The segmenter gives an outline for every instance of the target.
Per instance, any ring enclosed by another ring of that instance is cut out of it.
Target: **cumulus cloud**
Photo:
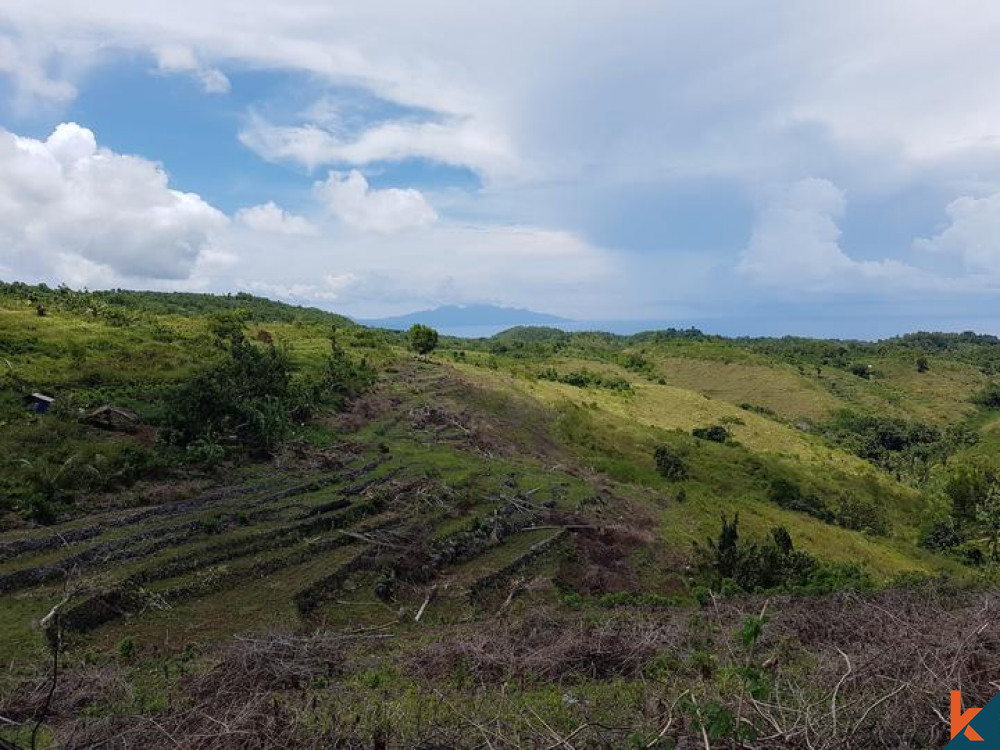
[[[170,189],[166,173],[159,165],[138,157],[117,154],[98,146],[93,132],[74,123],[63,123],[44,141],[22,137],[0,129],[0,263],[56,278],[89,279],[99,275],[155,279],[182,279],[188,277],[213,234],[227,225],[227,218],[197,195]]]
[[[330,212],[348,225],[361,231],[389,234],[427,226],[437,221],[437,215],[419,190],[394,188],[372,189],[363,175],[356,169],[347,174],[330,172],[327,180],[315,184],[314,193]]]
[[[320,230],[304,217],[288,213],[276,205],[272,200],[267,203],[238,210],[235,216],[236,220],[250,228],[260,232],[283,235],[314,236]]]
[[[1000,276],[1000,193],[983,198],[960,197],[945,208],[951,223],[938,235],[929,239],[919,239],[913,244],[916,251],[957,257],[969,271]]]
[[[224,94],[230,91],[231,85],[227,76],[220,70],[203,63],[189,47],[178,45],[169,45],[160,47],[156,50],[157,68],[159,72],[175,74],[180,73],[192,75],[200,84],[206,93],[215,94]]]
[[[621,289],[612,255],[570,232],[530,226],[503,226],[440,220],[419,190],[394,188],[374,189],[360,172],[333,173],[315,186],[316,214],[292,215],[272,201],[238,210],[231,220],[196,195],[171,189],[162,166],[142,158],[118,154],[100,146],[93,131],[67,122],[42,141],[0,131],[0,274],[7,278],[36,279],[99,288],[114,286],[221,291],[241,289],[297,301],[329,304],[360,315],[388,314],[433,304],[492,301],[529,307],[544,298],[546,308],[565,314],[593,313],[597,302]]]
[[[807,178],[784,187],[769,199],[758,214],[749,243],[740,256],[737,270],[758,284],[793,290],[846,290],[859,281],[877,281],[895,284],[909,284],[924,279],[924,274],[905,264],[891,260],[859,261],[848,256],[840,246],[841,231],[838,224],[846,205],[844,192],[827,179]]]

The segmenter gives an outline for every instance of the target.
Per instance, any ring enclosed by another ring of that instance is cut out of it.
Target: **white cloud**
[[[488,1],[481,3],[371,1],[363,3],[320,3],[309,0],[222,2],[175,0],[169,4],[112,0],[34,0],[5,5],[2,19],[15,30],[33,30],[44,43],[38,62],[61,58],[74,43],[95,40],[108,47],[147,51],[186,49],[199,67],[230,60],[250,69],[302,70],[334,83],[359,86],[386,100],[431,111],[461,126],[446,125],[453,143],[466,137],[466,124],[519,155],[521,167],[543,166],[542,174],[576,174],[598,162],[612,168],[628,157],[628,167],[650,173],[695,155],[715,169],[720,146],[731,157],[758,160],[761,145],[775,146],[768,154],[771,165],[800,159],[794,142],[774,143],[773,135],[812,123],[850,141],[894,144],[917,158],[961,148],[962,144],[995,137],[1000,105],[991,88],[1000,64],[994,51],[1000,6],[988,0],[882,0],[875,9],[867,0],[817,0],[808,6],[776,0],[725,7],[685,0],[573,5]],[[420,141],[434,135],[405,134]],[[444,157],[439,147],[420,145]]]
[[[588,176],[638,180],[670,174],[728,174],[743,180],[790,180],[842,162],[834,152],[842,147],[869,157],[876,150],[895,173],[910,163],[977,146],[996,148],[1000,103],[990,88],[1000,68],[994,42],[1000,6],[987,0],[942,3],[929,0],[885,0],[875,9],[865,0],[818,0],[807,7],[777,0],[719,8],[690,0],[586,4],[572,7],[524,2],[415,3],[381,0],[358,3],[246,0],[238,4],[184,0],[155,4],[117,0],[8,2],[1,14],[7,26],[22,34],[31,29],[40,42],[30,67],[42,81],[72,84],[73,66],[57,66],[77,44],[100,44],[106,49],[138,50],[159,56],[167,66],[216,71],[223,62],[249,70],[301,71],[333,85],[354,87],[417,111],[346,135],[308,118],[288,129],[259,122],[245,129],[244,139],[269,158],[336,166],[415,156],[468,166],[484,175],[566,181]]]
[[[343,137],[332,131],[315,125],[284,127],[272,125],[257,117],[252,117],[248,126],[239,135],[241,141],[265,159],[273,161],[292,161],[313,169],[318,166],[335,164],[364,165],[382,161],[397,162],[416,157],[454,166],[467,167],[483,175],[496,177],[512,173],[520,168],[504,135],[489,130],[468,119],[445,123],[431,122],[389,122],[376,125],[351,138]]]
[[[591,316],[623,289],[612,255],[569,233],[526,226],[510,227],[437,223],[405,234],[392,235],[338,231],[338,226],[329,226],[320,237],[290,239],[277,254],[272,243],[260,234],[237,232],[227,239],[241,254],[236,287],[267,292],[297,301],[337,302],[335,308],[363,317],[397,313],[439,304],[496,301],[518,306],[535,306],[566,315]],[[304,283],[303,268],[313,269]]]
[[[286,212],[273,202],[263,204],[238,210],[235,216],[236,220],[257,231],[267,233],[286,235],[313,236],[318,234],[318,228],[306,219]]]
[[[922,271],[893,260],[861,261],[849,257],[840,246],[841,231],[838,224],[846,205],[845,195],[836,185],[825,179],[808,178],[783,187],[768,200],[759,213],[748,245],[741,254],[737,268],[739,272],[760,285],[795,291],[847,291],[861,282],[874,282],[896,286],[926,285],[932,282]]]
[[[178,45],[166,45],[157,49],[156,54],[158,70],[163,73],[183,73],[191,75],[197,79],[206,93],[215,94],[224,94],[230,91],[231,85],[227,76],[220,70],[202,63],[189,47]]]
[[[4,277],[67,283],[95,288],[124,286],[178,290],[228,291],[239,288],[293,300],[324,303],[361,316],[396,313],[433,304],[492,301],[528,307],[544,300],[544,308],[567,315],[593,314],[601,300],[615,299],[622,286],[613,256],[569,232],[534,227],[441,221],[418,190],[373,189],[360,172],[332,173],[315,187],[316,212],[308,217],[290,214],[272,202],[237,210],[233,222],[196,195],[170,189],[164,168],[142,158],[117,154],[99,146],[93,132],[68,122],[43,141],[0,131],[0,268]]]
[[[983,198],[960,197],[945,208],[951,223],[938,235],[929,239],[919,239],[913,244],[916,251],[949,256],[956,256],[969,271],[1000,276],[1000,193]]]
[[[316,196],[331,213],[353,228],[366,232],[389,234],[427,226],[437,221],[437,214],[418,190],[393,188],[383,189],[372,189],[363,175],[355,169],[347,175],[331,171],[326,181],[316,183],[314,190]]]
[[[72,100],[77,94],[76,88],[70,82],[51,78],[46,72],[42,63],[36,59],[32,59],[30,51],[23,45],[17,44],[13,38],[0,35],[0,72],[10,75],[16,83],[20,97],[37,98],[45,101],[63,103]]]
[[[291,290],[304,279],[325,293],[324,275],[357,277],[337,292],[374,305],[376,288],[402,299],[411,292],[396,282],[420,267],[421,298],[460,293],[446,283],[451,269],[435,260],[460,215],[506,243],[513,241],[495,223],[523,223],[541,243],[561,244],[542,227],[560,227],[609,265],[623,266],[622,258],[593,248],[630,240],[651,254],[701,253],[684,216],[675,228],[649,218],[667,204],[665,216],[693,192],[691,215],[706,215],[717,208],[704,194],[729,196],[720,223],[744,228],[743,200],[769,184],[791,185],[761,208],[739,265],[744,278],[766,286],[842,291],[935,287],[931,274],[912,267],[960,257],[974,276],[993,266],[987,205],[955,206],[952,228],[916,247],[936,251],[905,258],[908,226],[957,195],[983,195],[1000,190],[1000,102],[990,89],[1000,70],[994,40],[1000,21],[1000,5],[983,0],[883,0],[818,0],[805,6],[780,0],[725,5],[676,0],[566,5],[521,1],[475,3],[372,1],[362,3],[244,0],[239,4],[185,0],[156,4],[125,0],[7,2],[0,23],[12,36],[0,42],[0,70],[31,96],[64,102],[73,96],[91,48],[149,55],[163,70],[198,76],[210,89],[226,86],[209,71],[282,71],[299,95],[254,103],[262,117],[249,116],[239,137],[266,159],[341,170],[415,158],[472,169],[483,178],[483,189],[450,194],[362,189],[341,175],[332,186],[332,220],[308,214],[317,236],[286,233],[302,260],[280,283]],[[838,187],[794,182],[817,173],[848,190],[861,218],[852,224],[851,245],[861,247],[866,221],[897,246],[845,249],[838,230],[844,202]],[[353,122],[323,98],[356,91],[372,109],[360,108]],[[703,256],[728,264],[739,241],[723,232]],[[275,238],[241,220],[221,234],[274,244]],[[722,292],[710,280],[688,295],[754,293],[741,282]],[[482,293],[499,294],[467,269],[453,277]],[[303,106],[301,91],[314,92],[320,103],[291,117],[289,108]],[[410,227],[411,237],[358,237]],[[45,179],[42,171],[25,178],[25,196]],[[508,255],[487,256],[507,274]],[[251,267],[246,278],[279,284]],[[479,230],[465,229],[462,241],[480,237]],[[378,252],[400,264],[390,269]]]
[[[210,235],[226,226],[225,216],[194,194],[169,189],[167,176],[159,165],[141,158],[117,154],[99,147],[92,132],[73,123],[63,123],[44,141],[21,137],[0,129],[0,262],[36,275],[79,280],[110,276],[157,279],[187,279],[209,241]]]

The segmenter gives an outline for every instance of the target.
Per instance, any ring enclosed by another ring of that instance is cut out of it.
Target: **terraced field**
[[[485,598],[505,600],[530,566],[537,568],[571,542],[572,527],[610,521],[629,525],[648,513],[685,556],[689,543],[711,529],[719,500],[693,496],[689,510],[638,492],[627,505],[606,481],[564,463],[568,456],[547,455],[544,433],[507,431],[503,444],[490,431],[492,415],[516,412],[519,386],[493,392],[451,368],[417,362],[388,379],[360,408],[379,414],[323,455],[326,468],[288,468],[178,501],[105,513],[42,530],[7,534],[0,543],[0,593],[3,597],[4,661],[35,658],[41,646],[31,625],[71,590],[74,603],[63,613],[63,626],[75,639],[109,645],[133,635],[147,644],[217,638],[234,631],[285,625],[375,623],[409,610],[426,622],[468,616]],[[922,567],[909,556],[863,539],[766,504],[743,508],[750,527],[785,522],[808,548],[822,549],[832,534],[845,536],[838,546],[846,559],[869,558],[875,571]],[[556,418],[536,409],[523,422]]]
[[[420,618],[433,622],[441,612],[451,617],[499,591],[506,597],[505,585],[524,567],[552,552],[565,535],[558,527],[592,490],[573,475],[548,471],[531,459],[491,461],[458,418],[426,406],[428,393],[442,404],[450,387],[462,391],[466,386],[426,364],[421,373],[404,372],[371,401],[394,404],[378,423],[369,423],[334,454],[324,450],[325,469],[291,468],[248,482],[215,489],[183,500],[101,514],[41,530],[8,534],[0,542],[0,592],[5,602],[1,625],[7,634],[1,658],[9,662],[36,658],[40,642],[30,626],[70,592],[73,604],[62,614],[62,626],[76,641],[111,644],[127,635],[151,645],[174,639],[214,640],[230,632],[309,623],[366,622],[393,617],[400,607],[418,607],[428,592],[435,592]],[[390,432],[396,451],[388,452],[384,441]]]

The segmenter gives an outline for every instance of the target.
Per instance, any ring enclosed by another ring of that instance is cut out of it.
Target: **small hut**
[[[110,430],[123,430],[130,431],[136,428],[140,421],[138,415],[125,408],[113,405],[104,405],[86,414],[83,421],[94,426]]]
[[[23,401],[26,406],[39,414],[43,414],[47,412],[50,406],[54,402],[55,398],[36,392],[28,395],[24,396]]]

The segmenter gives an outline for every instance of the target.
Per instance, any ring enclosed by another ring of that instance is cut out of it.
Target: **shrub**
[[[840,497],[834,510],[834,523],[844,528],[859,531],[867,531],[879,535],[886,535],[889,531],[889,523],[882,508],[871,501],[855,495],[845,495]]]
[[[992,409],[1000,409],[1000,383],[995,382],[990,384],[979,394],[975,397],[975,402],[982,406]]]
[[[963,426],[943,431],[932,425],[917,421],[887,417],[876,414],[864,414],[846,410],[837,415],[833,421],[826,425],[826,436],[843,447],[886,471],[900,476],[905,473],[915,473],[917,479],[925,479],[931,465],[961,447],[974,443],[979,438],[974,432]]]
[[[228,320],[218,322],[218,340],[224,351],[222,358],[183,383],[174,393],[166,416],[167,440],[185,446],[200,440],[210,444],[231,443],[262,451],[271,451],[286,437],[292,426],[292,419],[299,407],[292,385],[292,365],[286,351],[273,345],[257,346],[248,341]]]
[[[857,363],[859,364],[854,364],[849,367],[849,371],[856,376],[865,379],[871,379],[872,371],[870,365],[863,364]]]
[[[739,518],[737,513],[731,522],[722,516],[722,527],[716,539],[708,539],[705,546],[695,545],[696,554],[699,559],[699,571],[710,586],[720,591],[747,592],[800,588],[808,585],[819,564],[811,555],[794,549],[790,534],[784,527],[774,527],[767,543],[761,545],[741,539],[738,526]]]
[[[715,425],[702,428],[693,428],[692,435],[697,438],[714,442],[725,443],[729,436],[729,431],[724,425]]]
[[[619,361],[622,367],[627,370],[634,372],[643,372],[650,371],[652,367],[651,363],[641,355],[635,352],[631,352],[622,355]]]
[[[956,514],[963,518],[970,518],[974,515],[976,507],[986,498],[991,486],[1000,479],[992,468],[966,464],[961,464],[952,468],[947,477],[945,484],[945,493],[952,501]]]
[[[357,360],[352,357],[340,346],[336,327],[330,333],[331,352],[327,359],[315,398],[332,401],[338,408],[342,407],[347,401],[373,384],[377,375],[365,358]]]
[[[42,525],[51,525],[57,522],[58,518],[57,514],[52,502],[43,496],[35,494],[28,496],[21,501],[21,507],[22,515],[29,520]]]
[[[927,549],[944,552],[949,551],[959,546],[965,539],[960,532],[952,516],[948,515],[936,518],[922,528],[919,535],[919,545]]]
[[[131,637],[127,637],[120,641],[117,648],[119,657],[126,661],[131,659],[134,655],[136,650],[135,642]]]
[[[421,324],[414,324],[409,330],[407,334],[408,346],[415,352],[421,355],[425,355],[431,352],[437,347],[439,339],[439,334],[435,329]]]
[[[669,480],[675,481],[685,479],[688,474],[688,468],[682,457],[667,446],[661,445],[656,447],[654,452],[654,456],[657,472],[663,477]]]
[[[806,513],[827,522],[833,522],[833,515],[819,496],[811,493],[803,493],[799,485],[783,477],[779,477],[772,480],[769,490],[769,499],[781,507],[787,509]]]
[[[626,391],[631,391],[631,384],[623,378],[615,376],[606,376],[586,370],[579,370],[561,375],[551,366],[538,371],[538,379],[564,383],[578,388],[595,387],[611,390]]]
[[[738,405],[743,410],[774,418],[777,417],[776,411],[768,407],[747,402],[743,402]]]

